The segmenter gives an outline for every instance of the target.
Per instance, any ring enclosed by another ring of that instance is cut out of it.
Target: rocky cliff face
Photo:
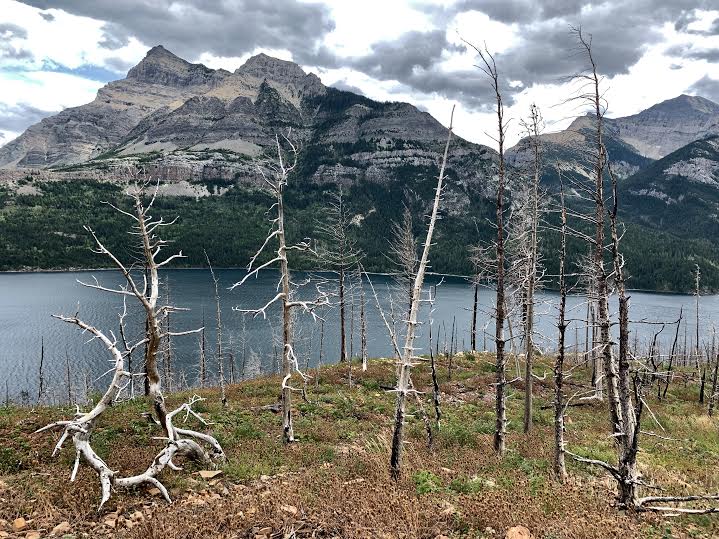
[[[328,182],[408,182],[408,190],[421,174],[430,178],[436,174],[447,130],[431,116],[406,103],[380,103],[358,95],[324,86],[316,75],[305,73],[298,65],[261,54],[251,58],[234,72],[210,69],[200,64],[191,64],[158,45],[122,80],[110,83],[101,89],[92,103],[64,111],[29,128],[22,136],[0,149],[0,167],[11,169],[38,168],[102,173],[123,164],[138,164],[158,178],[169,181],[236,181],[253,185],[257,180],[254,159],[274,153],[275,135],[289,131],[300,147],[300,171],[302,179],[320,184]],[[452,187],[462,204],[452,206],[455,212],[470,204],[470,195],[487,191],[487,179],[493,175],[496,153],[488,148],[455,139],[450,164],[457,180]]]
[[[719,134],[719,105],[702,97],[682,95],[653,106],[635,115],[621,118],[604,118],[604,138],[615,173],[622,179],[637,173],[654,161],[662,158],[694,141]],[[552,163],[552,169],[556,164],[566,173],[575,177],[588,176],[592,174],[595,137],[594,119],[591,115],[577,118],[565,131],[541,135],[547,163]],[[525,138],[508,151],[509,162],[518,166],[524,165],[532,158],[528,142]],[[548,169],[544,173],[550,185],[556,178],[556,171]]]
[[[115,148],[140,121],[161,108],[174,109],[194,95],[208,91],[229,73],[209,70],[203,66],[186,62],[161,47],[155,47],[149,51],[143,61],[131,70],[126,79],[112,82],[99,90],[96,99],[87,105],[67,109],[32,126],[23,134],[0,149],[0,168],[41,168],[79,163],[86,161]]]
[[[615,126],[621,139],[635,148],[641,155],[653,159],[659,159],[696,140],[719,134],[719,105],[707,99],[696,96],[682,95],[653,106],[633,116],[609,120]]]
[[[656,161],[641,171],[625,180],[621,185],[620,198],[623,202],[626,212],[645,223],[671,232],[681,237],[688,238],[703,237],[715,244],[719,235],[719,136],[695,141]]]

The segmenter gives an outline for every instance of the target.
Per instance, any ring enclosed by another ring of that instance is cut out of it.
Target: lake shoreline
[[[1,270],[0,275],[33,274],[43,274],[109,272],[115,272],[118,268],[110,267],[98,267],[96,268],[77,268],[41,269]],[[686,292],[667,290],[641,289],[628,288],[627,292],[631,293],[634,292],[665,295],[682,296],[693,296],[692,292]],[[442,278],[449,278],[461,280],[467,280],[469,285],[473,277],[469,275],[438,273],[427,271],[427,276]],[[165,268],[165,270],[209,270],[208,266],[178,266],[180,267]],[[299,269],[291,271],[310,273],[316,272],[323,273],[337,273],[332,270],[316,268],[314,269]],[[217,270],[231,270],[235,271],[248,269],[246,267],[230,266],[219,266],[213,268]],[[395,274],[386,272],[363,272],[368,275],[390,277]],[[716,296],[719,295],[719,291],[709,291],[702,294],[702,297]],[[550,292],[560,292],[557,288],[545,287],[541,289]],[[277,271],[272,268],[265,268],[262,272]],[[487,288],[491,287],[483,283],[480,287]],[[583,295],[581,294],[568,294],[571,295]]]

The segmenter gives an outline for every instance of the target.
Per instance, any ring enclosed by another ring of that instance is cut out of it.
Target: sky
[[[567,78],[585,68],[585,58],[578,50],[570,28],[580,26],[591,38],[611,117],[626,116],[683,93],[700,95],[719,102],[719,0],[608,0],[601,2],[562,0],[327,0],[317,1],[283,0],[0,0],[0,145],[8,142],[30,125],[55,112],[92,101],[100,86],[122,77],[158,43],[186,60],[233,71],[251,56],[260,52],[299,63],[306,71],[316,73],[326,85],[354,91],[376,100],[411,102],[447,125],[453,104],[455,132],[466,139],[496,147],[492,135],[497,131],[489,79],[476,67],[479,58],[467,42],[492,52],[496,60],[509,124],[508,146],[522,137],[521,119],[527,116],[532,102],[540,107],[548,131],[563,130],[580,111],[569,99],[578,87]]]

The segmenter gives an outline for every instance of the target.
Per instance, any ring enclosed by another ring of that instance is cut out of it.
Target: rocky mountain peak
[[[149,50],[143,60],[128,72],[127,79],[152,84],[176,87],[184,87],[194,85],[207,84],[216,72],[202,64],[193,64],[177,56],[160,45]]]
[[[671,99],[666,100],[655,105],[644,111],[642,113],[657,112],[662,112],[666,114],[679,114],[694,113],[714,115],[719,114],[719,104],[700,96],[693,96],[685,94],[681,95]]]
[[[238,74],[252,76],[256,78],[272,80],[284,84],[293,84],[303,79],[308,76],[299,65],[293,62],[279,59],[261,53],[250,58],[239,68],[234,72]]]

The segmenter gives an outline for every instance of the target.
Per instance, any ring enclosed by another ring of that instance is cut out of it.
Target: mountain
[[[703,97],[682,95],[655,105],[635,115],[617,118],[604,118],[604,138],[613,168],[619,178],[626,178],[646,167],[652,162],[696,140],[719,134],[719,105]],[[544,174],[545,183],[552,188],[558,186],[557,167],[568,177],[588,177],[592,174],[595,137],[595,121],[592,114],[576,118],[566,130],[541,135],[546,163]],[[531,158],[529,141],[525,138],[508,151],[509,162],[517,166],[524,166]]]
[[[102,229],[110,244],[120,248],[126,238],[117,218],[99,202],[109,200],[122,205],[123,194],[120,176],[135,167],[161,183],[155,210],[183,216],[175,239],[181,244],[190,264],[202,264],[202,249],[206,247],[215,264],[245,265],[265,232],[264,212],[272,202],[256,188],[263,185],[256,162],[276,155],[276,135],[287,133],[299,149],[297,167],[288,191],[288,212],[298,238],[311,237],[327,202],[327,194],[342,186],[354,214],[358,240],[367,254],[366,268],[387,271],[387,228],[407,204],[414,213],[419,233],[431,201],[448,130],[430,115],[407,103],[381,102],[323,85],[317,75],[306,73],[296,64],[259,54],[233,72],[191,64],[158,45],[122,80],[106,84],[90,104],[68,109],[35,125],[0,151],[0,227],[8,241],[0,242],[0,269],[97,265],[79,232],[86,223]],[[492,235],[485,218],[491,216],[491,180],[496,174],[497,152],[453,136],[447,171],[448,180],[440,235],[444,235],[443,246],[436,249],[435,271],[470,273],[467,246],[478,239],[474,220],[480,223],[480,236]],[[28,243],[35,247],[31,254],[22,246]]]
[[[636,149],[639,154],[651,159],[659,159],[694,141],[713,135],[719,135],[719,104],[698,96],[681,95],[655,105],[635,115],[610,120],[610,124],[617,128],[619,137],[625,142]]]
[[[203,265],[206,251],[216,265],[241,266],[247,262],[266,235],[266,210],[273,202],[260,188],[263,183],[256,164],[276,154],[276,135],[288,134],[298,147],[298,163],[285,194],[290,241],[317,236],[317,225],[326,208],[328,194],[343,189],[359,246],[366,252],[365,268],[371,271],[390,271],[388,227],[408,206],[414,216],[415,233],[420,235],[433,195],[447,131],[435,118],[407,103],[379,102],[328,86],[296,64],[259,54],[232,72],[187,62],[158,45],[121,80],[106,84],[92,102],[42,120],[0,150],[0,269],[93,267],[106,262],[92,253],[82,225],[91,225],[111,249],[121,251],[126,246],[128,222],[103,201],[121,207],[125,204],[124,177],[128,170],[142,171],[160,183],[154,207],[157,217],[181,218],[169,231],[169,239],[182,247],[188,265]],[[622,181],[623,216],[628,225],[624,241],[631,287],[687,291],[691,286],[690,268],[699,261],[707,287],[719,288],[719,260],[715,243],[716,210],[709,186],[714,177],[713,137],[694,142],[655,162],[648,150],[659,136],[664,148],[712,132],[716,105],[706,100],[681,96],[628,118],[607,120],[605,141]],[[431,267],[437,272],[471,274],[468,246],[492,239],[497,152],[454,136],[450,149],[444,202]],[[592,117],[580,117],[564,132],[544,135],[545,183],[556,181],[555,166],[576,177],[585,176],[593,134]],[[520,169],[528,160],[524,140],[510,153],[510,199],[514,187],[525,178]],[[556,274],[556,237],[547,232],[542,245],[548,275]],[[669,199],[695,220],[682,223]],[[293,267],[312,268],[313,260],[297,258]],[[587,248],[578,242],[571,247],[574,260]],[[681,185],[661,178],[679,174]]]
[[[688,238],[705,237],[719,243],[719,136],[714,136],[694,141],[658,160],[621,183],[620,194],[624,212],[629,213],[649,226],[669,231],[681,237]]]

